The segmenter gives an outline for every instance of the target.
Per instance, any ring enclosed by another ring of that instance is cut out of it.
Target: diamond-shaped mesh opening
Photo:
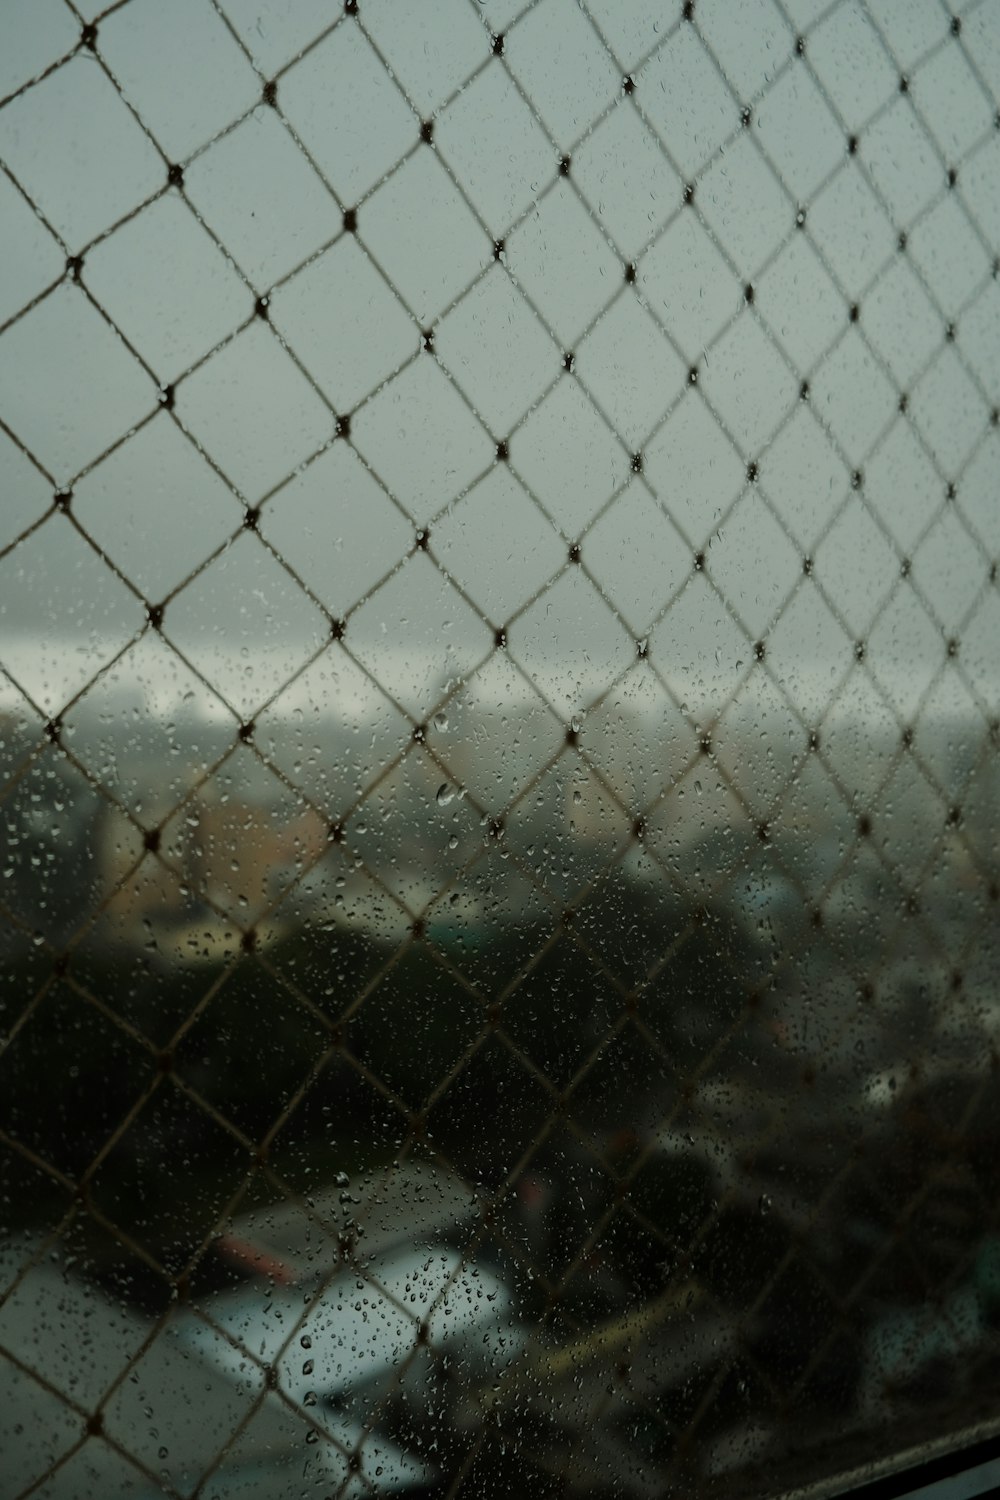
[[[1000,1375],[1000,1226],[997,1222],[1000,626],[997,500],[1000,29],[993,4],[687,0],[441,0],[441,4],[121,0],[111,7],[44,0],[0,19],[0,212],[8,234],[0,306],[0,1154],[0,1450],[11,1495],[278,1495],[778,1495],[994,1430]]]

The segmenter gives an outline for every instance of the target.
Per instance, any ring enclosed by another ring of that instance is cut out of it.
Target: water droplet
[[[307,1334],[303,1334],[300,1339],[300,1346],[307,1350],[312,1348],[312,1338]]]
[[[453,799],[455,794],[455,789],[446,783],[440,786],[436,794],[436,800],[439,806],[445,807],[449,805]]]
[[[766,1216],[771,1210],[773,1205],[771,1197],[765,1193],[760,1196],[758,1203],[758,1210],[761,1216]]]

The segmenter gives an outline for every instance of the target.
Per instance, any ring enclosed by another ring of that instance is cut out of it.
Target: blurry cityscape
[[[915,1441],[989,1406],[1000,1378],[997,1165],[998,766],[988,734],[973,716],[921,714],[917,734],[831,708],[819,733],[795,732],[751,674],[737,710],[704,724],[660,694],[561,724],[535,700],[485,701],[463,684],[442,683],[437,714],[393,743],[385,717],[316,709],[258,723],[241,738],[218,715],[86,701],[43,743],[10,711],[0,733],[11,774],[3,830],[7,1010],[14,1028],[3,1070],[5,1131],[73,1179],[87,1170],[87,1202],[118,1227],[117,1251],[81,1225],[81,1265],[147,1315],[162,1315],[165,1284],[122,1248],[137,1242],[170,1275],[184,1268],[240,1177],[262,1161],[309,1203],[338,1170],[369,1181],[402,1153],[468,1185],[485,1225],[471,1234],[457,1210],[436,1232],[500,1280],[505,1339],[522,1361],[479,1373],[471,1391],[433,1383],[389,1400],[381,1436],[418,1459],[392,1486],[446,1494],[458,1471],[430,1450],[450,1441],[457,1458],[484,1413],[519,1440],[497,1494],[520,1464],[526,1493],[619,1493],[626,1452],[646,1477],[631,1486],[722,1482],[731,1469],[809,1475],[810,1464],[874,1459],[888,1418]],[[25,1183],[7,1197],[5,1234],[37,1234],[57,1211],[61,1192],[21,1162]],[[192,1294],[213,1299],[230,1283],[217,1256],[194,1253]],[[146,1101],[103,1159],[102,1142],[137,1100]],[[63,953],[25,1021],[23,998],[52,966]],[[475,1492],[493,1493],[478,1463]]]
[[[169,961],[217,958],[224,928],[231,940],[253,929],[264,944],[316,923],[397,944],[416,923],[437,944],[475,947],[485,932],[570,909],[612,875],[678,910],[720,900],[748,940],[789,950],[827,948],[844,967],[867,967],[858,937],[886,947],[885,924],[871,917],[875,906],[915,918],[905,940],[917,972],[979,964],[965,928],[994,879],[998,779],[993,730],[966,694],[966,713],[925,705],[914,728],[894,716],[859,669],[812,732],[766,679],[751,672],[722,716],[676,703],[641,666],[607,700],[565,724],[530,691],[504,701],[490,695],[496,681],[440,684],[438,712],[415,728],[392,703],[277,707],[246,728],[229,720],[219,704],[178,702],[164,715],[137,681],[81,700],[41,744],[31,718],[0,709],[0,734],[9,782],[2,857],[11,909],[24,929],[43,931],[49,944],[86,927],[103,945],[128,953],[164,948]],[[492,888],[489,853],[512,857],[501,890]]]

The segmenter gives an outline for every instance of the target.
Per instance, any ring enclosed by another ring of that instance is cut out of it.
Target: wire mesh
[[[11,256],[0,330],[5,489],[0,576],[4,629],[4,1229],[0,1332],[10,1495],[364,1493],[773,1494],[992,1419],[997,1388],[996,991],[998,236],[1000,21],[995,4],[618,4],[556,0],[429,7],[124,0],[106,9],[55,1],[7,12],[0,150]]]

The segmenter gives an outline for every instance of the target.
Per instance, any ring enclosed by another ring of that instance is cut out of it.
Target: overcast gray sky
[[[362,0],[356,20],[324,0],[131,0],[99,23],[92,52],[63,0],[7,0],[0,14],[0,234],[0,417],[0,548],[31,532],[0,559],[0,660],[43,710],[52,714],[146,623],[144,606],[99,558],[102,552],[150,605],[167,601],[163,632],[247,716],[346,616],[348,645],[419,716],[444,680],[470,672],[505,625],[510,656],[570,716],[629,668],[640,640],[678,693],[721,708],[748,673],[758,639],[794,701],[813,714],[866,642],[866,670],[902,710],[941,667],[948,637],[962,634],[962,666],[978,692],[996,694],[997,590],[980,594],[1000,545],[995,486],[1000,454],[989,412],[1000,400],[1000,289],[990,275],[1000,231],[1000,11],[992,1],[962,5],[958,37],[940,3],[698,0],[690,23],[661,1]],[[241,518],[263,500],[258,531],[312,591],[305,595]],[[169,693],[145,646],[128,659],[152,692]],[[73,488],[72,521],[50,510],[53,488]],[[83,256],[79,282],[63,275],[67,256]]]

